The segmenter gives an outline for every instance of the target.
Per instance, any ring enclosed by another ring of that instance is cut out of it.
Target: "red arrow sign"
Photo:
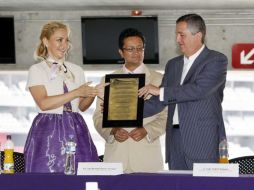
[[[234,44],[232,48],[232,65],[234,68],[247,69],[254,69],[254,44]]]

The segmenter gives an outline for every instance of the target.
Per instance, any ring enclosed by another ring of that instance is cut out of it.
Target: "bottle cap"
[[[72,139],[74,138],[74,135],[70,134],[72,135],[69,135],[69,138]]]
[[[7,135],[7,139],[10,139],[11,141],[11,135]]]

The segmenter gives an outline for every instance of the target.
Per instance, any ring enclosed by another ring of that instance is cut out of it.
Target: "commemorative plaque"
[[[104,97],[103,118],[103,128],[112,127],[143,127],[143,112],[144,102],[143,98],[138,98],[138,89],[145,85],[145,74],[111,74],[105,76],[105,82],[111,84],[105,87]]]

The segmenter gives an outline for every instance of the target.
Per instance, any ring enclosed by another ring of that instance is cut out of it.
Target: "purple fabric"
[[[64,107],[68,108],[72,110],[72,107],[70,102],[66,102],[68,103],[64,104]],[[68,89],[65,83],[63,84],[64,92],[65,93],[69,92],[68,91]]]
[[[53,172],[64,172],[65,155],[65,151],[64,147],[69,135],[74,135],[74,138],[77,144],[76,149],[76,165],[77,167],[77,162],[98,161],[98,157],[97,152],[88,130],[85,122],[82,117],[79,113],[69,112],[65,112],[62,114],[43,114],[41,113],[37,115],[33,123],[27,139],[24,151],[25,159],[26,172],[52,173]]]
[[[98,161],[98,157],[96,148],[93,142],[89,132],[86,124],[83,118],[79,113],[73,112],[65,112],[64,110],[63,114],[57,114],[39,113],[35,118],[29,133],[27,139],[24,150],[25,162],[25,172],[51,173],[55,172],[60,173],[64,173],[65,155],[65,144],[69,137],[69,135],[73,135],[74,139],[77,144],[76,149],[76,153],[75,157],[76,167],[78,162],[94,162]],[[72,104],[68,103],[64,106],[71,109],[71,105]],[[65,85],[64,92],[68,91]]]

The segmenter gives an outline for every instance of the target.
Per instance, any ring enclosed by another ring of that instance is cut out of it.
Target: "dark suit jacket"
[[[168,114],[166,134],[166,161],[168,161],[168,157],[170,153],[170,139],[172,128],[173,116],[176,103],[178,104],[178,109],[180,129],[185,155],[187,158],[194,162],[203,162],[211,160],[213,162],[219,158],[218,152],[219,142],[221,139],[226,137],[222,113],[222,108],[221,104],[223,99],[223,91],[225,86],[226,78],[227,64],[228,62],[226,56],[221,53],[211,50],[206,47],[196,59],[187,74],[181,86],[180,83],[183,66],[183,56],[179,56],[168,61],[161,86],[164,87],[164,101],[160,103],[158,95],[154,97],[145,103],[144,112],[145,116],[151,115],[158,111],[160,111],[163,107],[168,106]]]

